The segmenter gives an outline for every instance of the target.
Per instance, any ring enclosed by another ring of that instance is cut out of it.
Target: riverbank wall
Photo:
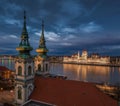
[[[51,63],[55,63],[68,64],[72,64],[81,65],[85,65],[98,66],[102,66],[115,67],[120,67],[120,64],[114,64],[110,63],[106,64],[94,63],[82,63],[78,62],[80,63],[76,62],[63,62],[55,61],[51,61]]]

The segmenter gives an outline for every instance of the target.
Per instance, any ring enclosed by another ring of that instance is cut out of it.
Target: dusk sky
[[[47,48],[49,49],[49,55],[69,55],[77,52],[78,51],[82,52],[83,49],[88,50],[88,54],[94,53],[98,53],[102,55],[116,55],[120,56],[120,0],[0,0],[0,54],[18,54],[16,50],[15,50],[18,45],[19,45],[23,24],[23,13],[25,9],[27,13],[27,29],[29,34],[30,42],[31,46],[34,48],[31,54],[38,54],[34,52],[36,51],[35,50],[38,46],[39,40],[41,33],[41,20],[43,19],[45,23],[45,35]]]

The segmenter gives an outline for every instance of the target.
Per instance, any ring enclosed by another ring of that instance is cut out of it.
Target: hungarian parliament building
[[[81,56],[79,51],[77,54],[73,54],[72,56],[64,56],[63,58],[63,62],[71,62],[84,63],[95,63],[106,64],[110,63],[110,57],[108,56],[103,56],[105,57],[100,56],[97,54],[92,54],[89,58],[87,50],[83,50]]]
[[[83,50],[81,56],[79,50],[78,53],[74,54],[70,56],[63,56],[62,62],[63,61],[65,63],[71,63],[86,64],[91,64],[92,66],[92,64],[107,65],[114,65],[112,64],[117,65],[119,65],[120,63],[120,57],[116,57],[104,56],[100,56],[99,54],[95,53],[91,54],[89,57],[88,52],[87,50]]]

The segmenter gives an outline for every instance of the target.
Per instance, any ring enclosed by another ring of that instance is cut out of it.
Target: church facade
[[[28,99],[34,88],[34,80],[35,74],[39,75],[43,75],[48,73],[49,71],[49,61],[47,59],[47,55],[48,49],[46,47],[44,33],[44,23],[42,20],[42,30],[41,37],[40,39],[38,49],[37,47],[36,52],[39,54],[35,57],[31,56],[30,51],[34,50],[33,49],[30,44],[29,42],[29,38],[26,25],[26,14],[24,11],[24,19],[23,28],[21,36],[21,40],[18,47],[16,49],[19,53],[15,61],[15,75],[16,73],[15,82],[15,103],[16,105],[20,105],[26,102]]]

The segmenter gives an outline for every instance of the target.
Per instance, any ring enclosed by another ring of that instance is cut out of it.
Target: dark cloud
[[[18,46],[20,39],[23,23],[23,11],[26,10],[27,12],[27,27],[30,39],[30,44],[34,47],[34,51],[31,53],[35,54],[35,50],[38,46],[41,30],[41,20],[44,19],[45,21],[45,34],[47,46],[49,50],[49,55],[65,55],[74,53],[78,51],[83,51],[81,50],[86,49],[90,52],[88,53],[98,52],[104,55],[119,55],[120,43],[119,44],[120,39],[119,34],[120,36],[120,30],[119,32],[120,24],[120,7],[119,9],[120,1],[118,0],[115,1],[111,0],[33,0],[23,0],[25,1],[19,0],[4,0],[0,1],[0,48],[1,54],[15,54],[17,53],[15,49]]]

